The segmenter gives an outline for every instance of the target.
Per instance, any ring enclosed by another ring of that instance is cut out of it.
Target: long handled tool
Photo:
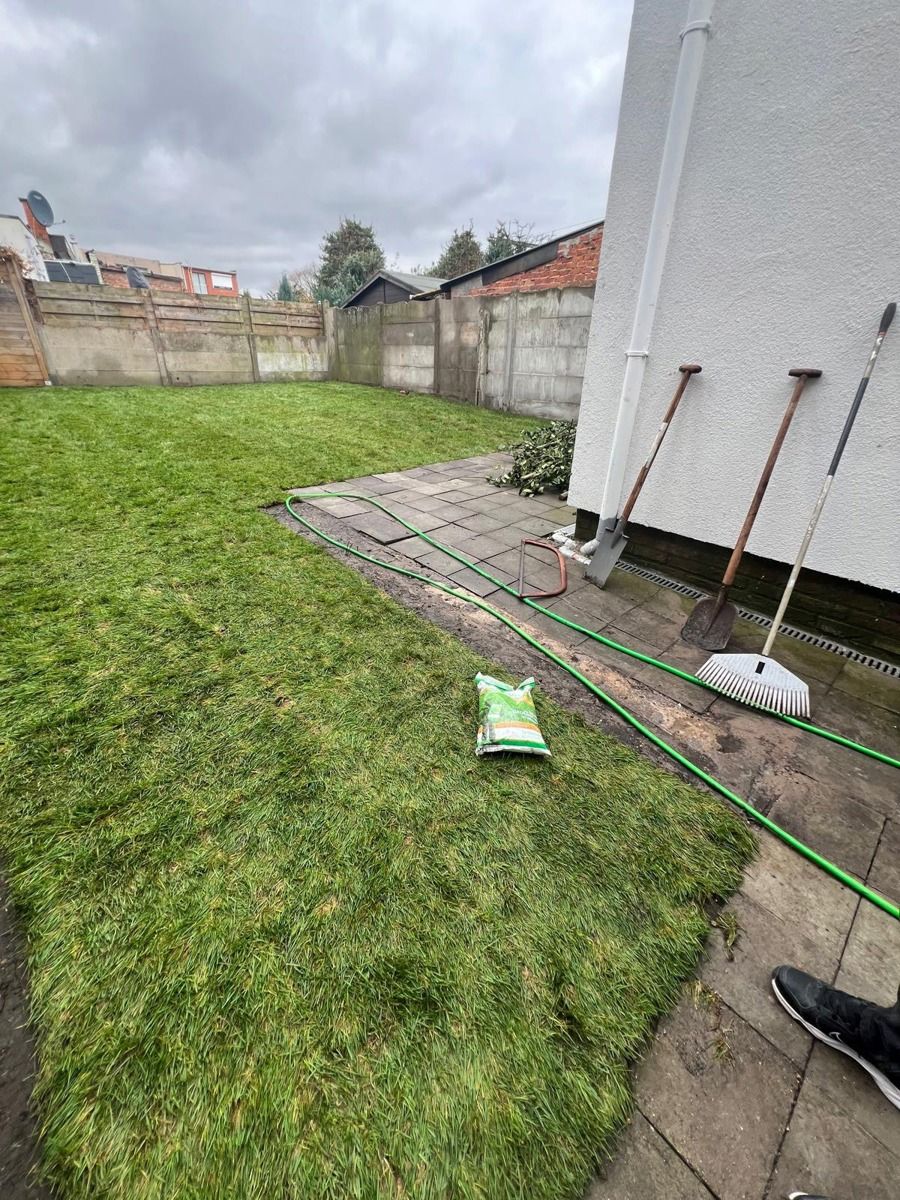
[[[613,568],[623,552],[628,540],[624,532],[628,520],[692,375],[700,373],[702,366],[695,364],[684,364],[679,367],[682,377],[660,425],[648,456],[639,473],[620,515],[608,523],[598,536],[597,545],[585,572],[585,577],[601,587],[605,584]]]
[[[821,376],[821,370],[809,368],[793,368],[787,374],[797,380],[755,491],[754,495],[716,596],[702,599],[694,608],[682,630],[681,636],[685,641],[711,651],[723,650],[728,644],[738,611],[728,598],[744,551],[782,446],[807,381]]]
[[[768,657],[786,610],[864,395],[885,335],[895,315],[896,303],[890,302],[885,309],[872,350],[808,524],[802,543],[761,654],[712,655],[698,672],[698,677],[723,694],[754,706],[770,708],[787,715],[809,718],[809,688],[804,682]]]

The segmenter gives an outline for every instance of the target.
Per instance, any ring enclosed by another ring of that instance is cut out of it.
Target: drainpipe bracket
[[[689,23],[681,32],[679,36],[682,42],[688,33],[698,31],[708,33],[711,27],[711,21],[708,20],[704,21],[697,21]]]

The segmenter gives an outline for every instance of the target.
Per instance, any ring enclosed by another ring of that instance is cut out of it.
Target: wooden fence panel
[[[0,262],[0,386],[21,387],[42,386],[48,378],[38,337],[23,289],[21,276],[16,265],[10,262]]]

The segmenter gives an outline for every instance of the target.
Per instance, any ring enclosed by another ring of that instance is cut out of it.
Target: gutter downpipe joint
[[[623,489],[628,455],[634,427],[670,234],[674,218],[677,196],[709,30],[714,0],[690,0],[686,24],[680,35],[681,48],[641,277],[613,435],[600,511],[600,523],[617,516]]]

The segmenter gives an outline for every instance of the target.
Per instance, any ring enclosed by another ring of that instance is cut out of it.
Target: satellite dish
[[[51,206],[43,194],[36,190],[30,190],[27,195],[27,201],[32,212],[38,221],[47,228],[54,223],[54,214]]]
[[[126,266],[126,276],[130,287],[138,289],[149,289],[150,285],[142,271],[133,265]]]

